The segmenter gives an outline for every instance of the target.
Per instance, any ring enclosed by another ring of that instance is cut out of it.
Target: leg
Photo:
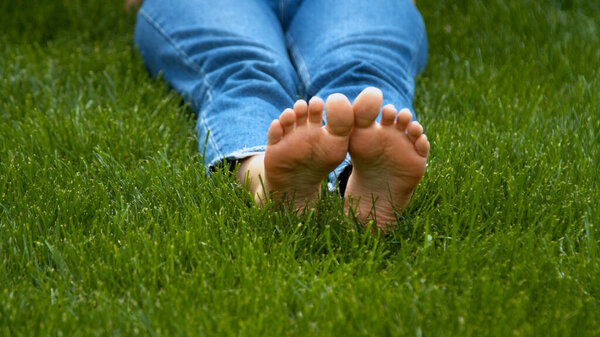
[[[310,105],[300,102],[283,112],[278,120],[271,122],[283,108],[291,106],[297,91],[297,78],[287,55],[282,31],[274,9],[263,0],[236,1],[232,0],[207,1],[203,0],[187,0],[173,4],[156,0],[146,0],[140,12],[136,33],[136,42],[149,69],[154,73],[162,72],[165,79],[176,89],[190,100],[193,108],[198,114],[197,127],[201,148],[206,138],[205,162],[211,166],[223,159],[240,160],[241,167],[237,174],[240,182],[249,188],[259,203],[265,199],[264,192],[273,192],[273,196],[280,200],[290,197],[296,200],[295,208],[301,208],[305,201],[315,197],[321,181],[344,159],[353,122],[353,113],[349,101],[342,95],[332,95],[327,101],[327,114],[332,122],[322,128],[323,103],[320,99],[311,100]]]
[[[197,129],[201,152],[208,167],[213,166],[225,158],[235,160],[265,152],[267,130],[271,122],[283,109],[292,105],[297,94],[298,79],[288,57],[281,28],[275,11],[263,0],[184,0],[173,2],[157,0],[145,0],[139,12],[135,35],[135,41],[150,72],[155,75],[161,72],[164,79],[187,99],[198,116]]]
[[[412,115],[404,109],[396,121],[396,111],[394,106],[386,106],[381,124],[377,122],[383,99],[396,106],[412,110],[412,101],[414,93],[414,77],[425,64],[427,52],[427,43],[423,22],[414,4],[407,0],[344,1],[326,0],[305,0],[291,23],[286,36],[289,48],[300,78],[309,95],[327,95],[332,92],[340,92],[350,97],[356,97],[366,86],[374,86],[381,89],[369,89],[359,96],[354,103],[355,127],[351,135],[349,150],[354,169],[348,180],[346,195],[359,202],[355,204],[359,218],[376,217],[379,227],[385,227],[394,222],[394,209],[399,210],[405,207],[415,186],[423,174],[429,145],[419,125],[405,123],[406,117]],[[345,168],[342,164],[334,173],[338,174]]]
[[[318,95],[324,97],[336,92],[355,98],[366,86],[375,86],[383,91],[386,103],[391,103],[401,108],[412,108],[412,101],[414,94],[414,76],[425,67],[427,55],[427,39],[422,19],[414,4],[408,0],[376,0],[372,1],[354,0],[343,1],[329,0],[305,0],[298,10],[288,29],[286,37],[291,56],[308,96]]]

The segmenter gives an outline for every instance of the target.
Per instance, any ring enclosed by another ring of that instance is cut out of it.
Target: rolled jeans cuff
[[[211,160],[209,162],[205,163],[206,169],[208,172],[220,163],[227,161],[236,161],[244,159],[251,156],[264,154],[266,149],[266,145],[259,145],[261,146],[256,146],[244,148],[227,154],[222,157],[215,157]]]

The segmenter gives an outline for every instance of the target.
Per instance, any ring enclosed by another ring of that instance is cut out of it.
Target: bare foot
[[[382,110],[381,124],[375,122],[381,107],[383,96],[379,89],[371,87],[362,91],[354,102],[355,125],[350,137],[349,150],[352,159],[353,169],[346,188],[346,207],[357,207],[356,214],[360,220],[374,219],[380,229],[385,230],[390,228],[395,222],[394,210],[399,211],[406,207],[416,186],[424,174],[430,145],[419,122],[411,122],[412,115],[408,109],[404,109],[397,113],[393,105],[386,105]],[[350,205],[349,195],[353,204]]]
[[[273,121],[268,131],[268,140],[265,155],[251,157],[243,161],[238,172],[238,178],[244,185],[249,178],[249,188],[258,204],[264,203],[270,191],[277,202],[288,202],[294,199],[294,205],[287,204],[297,210],[303,208],[306,202],[317,198],[322,180],[345,159],[348,147],[349,136],[354,120],[351,104],[343,94],[333,94],[328,97],[326,104],[327,125],[322,127],[323,100],[314,96],[308,105],[305,101],[300,100],[296,102],[293,108],[284,110],[278,120]]]

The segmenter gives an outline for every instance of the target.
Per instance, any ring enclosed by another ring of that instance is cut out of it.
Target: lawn
[[[184,102],[163,83],[149,78],[131,42],[135,16],[123,13],[121,0],[0,1],[0,335],[86,336],[90,335],[335,336],[600,336],[600,5],[596,0],[500,1],[418,1],[428,29],[430,58],[426,72],[418,79],[415,109],[433,146],[428,171],[394,231],[386,236],[372,235],[343,214],[342,200],[326,194],[314,210],[297,215],[271,207],[258,209],[230,173],[219,171],[206,177],[194,130],[194,117]]]

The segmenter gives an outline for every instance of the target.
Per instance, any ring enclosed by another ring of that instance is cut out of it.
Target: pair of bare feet
[[[362,91],[353,104],[342,94],[329,95],[325,105],[327,124],[322,126],[323,101],[315,96],[308,104],[300,99],[293,107],[282,112],[278,120],[273,121],[268,131],[268,141],[265,154],[247,158],[242,161],[238,173],[238,180],[248,188],[259,205],[271,196],[278,202],[294,201],[294,209],[300,209],[317,198],[322,180],[345,159],[347,152],[352,158],[352,169],[345,192],[346,211],[353,209],[358,218],[363,221],[374,219],[381,230],[388,230],[395,222],[395,212],[404,209],[410,200],[414,190],[424,173],[430,145],[419,122],[411,122],[412,116],[408,108],[397,112],[393,105],[387,105],[381,109],[383,95],[379,89],[371,87]],[[380,124],[374,121],[381,111]]]

